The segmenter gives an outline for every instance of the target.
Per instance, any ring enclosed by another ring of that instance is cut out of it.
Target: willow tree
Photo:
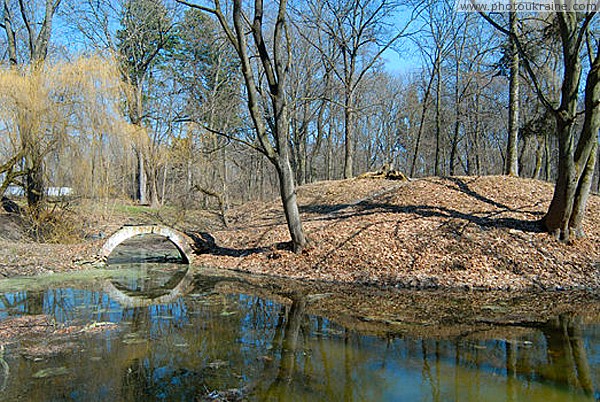
[[[4,30],[7,40],[9,64],[12,70],[32,70],[32,74],[36,75],[35,70],[42,68],[47,57],[53,19],[62,0],[45,0],[44,6],[38,11],[39,2],[19,0],[15,2],[3,0],[3,18],[1,26]],[[16,120],[19,124],[18,128],[20,141],[20,150],[16,153],[21,155],[25,163],[25,167],[19,175],[11,168],[6,177],[14,179],[18,176],[24,176],[26,181],[22,184],[25,191],[30,211],[35,215],[40,208],[45,194],[43,157],[44,153],[37,141],[36,110],[20,108],[16,111],[17,115]],[[25,32],[24,36],[16,34],[21,31]]]
[[[534,87],[539,100],[553,116],[556,123],[556,133],[559,145],[559,155],[557,177],[552,201],[542,221],[546,229],[560,240],[567,242],[574,238],[585,236],[582,224],[591,187],[596,160],[600,125],[600,39],[594,34],[593,23],[597,14],[593,12],[583,14],[572,12],[555,12],[546,21],[545,32],[558,42],[561,64],[560,95],[558,99],[552,99],[542,86],[522,39],[513,31],[505,29],[488,15],[481,15],[496,28],[511,38],[522,57],[523,65]],[[583,61],[587,55],[589,65],[583,91],[584,99],[580,101],[581,83],[584,69]],[[567,1],[558,1],[564,9],[568,9]],[[583,115],[583,124],[578,126],[579,115]],[[583,110],[577,109],[583,103]]]
[[[7,139],[8,148],[4,162],[0,162],[6,176],[0,185],[0,195],[4,192],[10,183],[15,183],[27,188],[20,180],[30,174],[30,165],[21,163],[23,158],[31,157],[31,153],[35,151],[35,160],[40,166],[44,166],[48,157],[53,154],[60,154],[60,149],[74,148],[73,142],[80,136],[86,136],[91,132],[109,133],[115,135],[130,131],[127,125],[119,117],[119,100],[122,99],[123,87],[115,62],[97,57],[81,58],[71,62],[52,64],[47,63],[36,68],[6,69],[0,71],[0,119],[2,126],[0,133]],[[80,163],[77,174],[82,174],[87,170]],[[35,144],[35,150],[25,148],[22,144]],[[92,161],[78,161],[82,163]]]
[[[238,56],[247,94],[247,106],[254,128],[258,145],[256,149],[260,151],[274,166],[278,176],[280,194],[288,228],[291,237],[293,250],[298,253],[305,247],[306,241],[297,203],[294,175],[290,161],[290,126],[286,87],[291,62],[289,44],[287,14],[287,0],[278,0],[274,24],[271,28],[265,26],[264,5],[263,0],[255,0],[252,8],[253,16],[247,14],[242,0],[233,0],[231,8],[232,21],[229,20],[219,0],[214,0],[213,7],[206,7],[181,0],[177,0],[179,3],[205,11],[215,16],[228,39],[233,46]],[[257,65],[253,65],[251,58],[256,53],[258,60]],[[270,37],[265,37],[265,31],[270,32]]]

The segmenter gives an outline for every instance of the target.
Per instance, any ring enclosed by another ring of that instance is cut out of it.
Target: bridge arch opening
[[[165,238],[171,242],[179,252],[183,263],[190,264],[193,251],[191,247],[191,239],[183,233],[175,229],[162,225],[127,225],[122,227],[107,239],[98,255],[105,261],[109,259],[107,258],[112,254],[116,247],[127,240],[143,235],[150,234],[157,235]]]

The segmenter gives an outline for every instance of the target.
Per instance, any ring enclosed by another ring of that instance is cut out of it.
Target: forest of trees
[[[31,214],[43,207],[46,186],[70,186],[83,198],[127,197],[155,207],[168,204],[183,208],[204,207],[227,209],[232,204],[281,196],[295,250],[301,250],[305,242],[295,199],[295,186],[317,181],[348,178],[389,165],[411,177],[508,174],[557,182],[554,198],[544,222],[548,230],[564,241],[579,234],[589,191],[599,191],[598,133],[600,122],[600,18],[594,13],[509,13],[488,15],[455,12],[453,0],[213,0],[3,0],[0,42],[0,194],[10,185],[23,187]]]

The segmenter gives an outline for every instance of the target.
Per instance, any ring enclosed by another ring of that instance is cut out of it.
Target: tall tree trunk
[[[597,160],[596,167],[596,192],[599,193],[600,193],[600,155],[598,155],[600,152],[600,147],[597,147],[596,154],[596,162]]]
[[[347,90],[345,98],[344,113],[344,143],[345,147],[344,162],[344,179],[348,179],[353,177],[353,162],[354,140],[354,124],[355,119],[354,102],[354,96],[353,91]]]
[[[550,136],[546,135],[544,139],[544,151],[546,159],[545,160],[545,164],[544,168],[545,174],[545,181],[549,181],[551,177],[552,157],[551,149],[550,144]]]
[[[145,161],[143,153],[140,149],[136,149],[135,151],[137,159],[138,168],[137,183],[137,194],[138,200],[140,204],[144,205],[148,204],[147,189],[147,179],[145,165]]]
[[[160,205],[164,205],[167,194],[167,183],[169,182],[168,177],[169,167],[169,163],[165,161],[165,165],[163,170],[161,188]]]
[[[553,198],[548,211],[543,219],[544,224],[550,233],[554,234],[558,238],[567,242],[570,236],[569,229],[569,222],[572,211],[577,181],[575,177],[575,167],[573,158],[572,143],[572,124],[561,119],[559,114],[557,117],[557,126],[559,141],[559,150],[558,175],[554,191]]]
[[[43,156],[39,143],[42,138],[38,138],[40,129],[39,125],[39,121],[33,114],[31,110],[17,110],[18,119],[17,124],[21,139],[21,145],[23,152],[23,157],[25,177],[25,183],[24,190],[30,214],[34,217],[37,217],[42,209],[45,196],[44,167]]]
[[[519,176],[518,165],[518,149],[519,111],[519,56],[518,51],[514,37],[517,35],[517,21],[516,12],[509,12],[510,31],[512,35],[509,38],[510,65],[509,90],[509,108],[507,154],[505,174],[512,176]],[[515,4],[515,0],[511,0],[511,4]]]
[[[327,150],[325,158],[326,158],[326,180],[332,180],[334,176],[332,171],[333,151],[333,119],[330,115],[329,120],[327,139]]]
[[[544,149],[544,141],[542,135],[537,135],[536,138],[535,164],[534,170],[532,176],[535,180],[540,179],[542,168],[543,157]]]
[[[160,207],[160,203],[158,189],[158,171],[153,166],[149,166],[147,177],[149,181],[150,205],[152,208],[156,208]]]
[[[306,239],[304,233],[297,202],[294,174],[290,161],[290,155],[288,138],[289,124],[287,113],[287,105],[285,97],[282,96],[275,99],[274,104],[274,110],[278,117],[275,124],[276,131],[277,153],[275,166],[278,174],[279,182],[279,189],[288,228],[292,242],[292,248],[295,253],[300,253],[306,244]]]
[[[456,58],[455,79],[455,88],[454,92],[455,104],[455,112],[454,131],[451,144],[450,163],[449,172],[450,176],[455,176],[455,168],[457,164],[456,160],[458,152],[458,148],[460,132],[460,89],[459,85],[460,81],[460,70],[459,55],[458,53]],[[462,55],[462,48],[461,53]]]
[[[442,88],[441,83],[441,73],[439,63],[436,69],[437,80],[436,83],[436,91],[435,114],[435,155],[434,176],[440,176],[440,164],[441,142],[441,92]]]
[[[410,173],[410,177],[414,177],[416,170],[416,164],[420,151],[420,145],[423,131],[424,127],[424,123],[426,115],[428,108],[428,104],[432,86],[435,75],[432,73],[429,79],[425,92],[423,100],[420,118],[415,146],[413,152],[413,156],[411,164]]]
[[[305,130],[304,123],[302,123],[300,136],[296,144],[297,148],[296,153],[297,153],[296,164],[296,168],[297,172],[296,176],[298,185],[304,185],[306,182],[306,160],[307,156],[306,147],[306,134]]]
[[[314,177],[315,167],[315,157],[320,153],[324,136],[325,136],[324,127],[324,115],[326,108],[326,102],[323,100],[321,103],[317,116],[316,129],[316,140],[311,149],[307,163],[307,180],[312,183],[315,179]]]
[[[582,225],[583,220],[587,203],[591,190],[594,171],[594,167],[596,163],[598,143],[596,141],[593,146],[584,168],[576,191],[572,215],[570,221],[570,225],[576,237],[581,237],[585,236]]]
[[[33,217],[37,217],[42,209],[42,204],[45,197],[44,172],[42,157],[32,150],[26,158],[26,166],[27,171],[26,178],[26,185],[25,192],[30,213],[31,213]]]

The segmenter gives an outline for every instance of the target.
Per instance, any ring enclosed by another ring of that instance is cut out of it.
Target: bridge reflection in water
[[[131,285],[122,281],[114,280],[107,280],[101,289],[113,300],[119,303],[123,308],[146,307],[153,305],[162,305],[171,303],[190,292],[193,288],[193,283],[194,277],[190,268],[176,271],[162,283],[155,283],[152,276],[145,275],[134,282],[134,288],[130,288]]]

